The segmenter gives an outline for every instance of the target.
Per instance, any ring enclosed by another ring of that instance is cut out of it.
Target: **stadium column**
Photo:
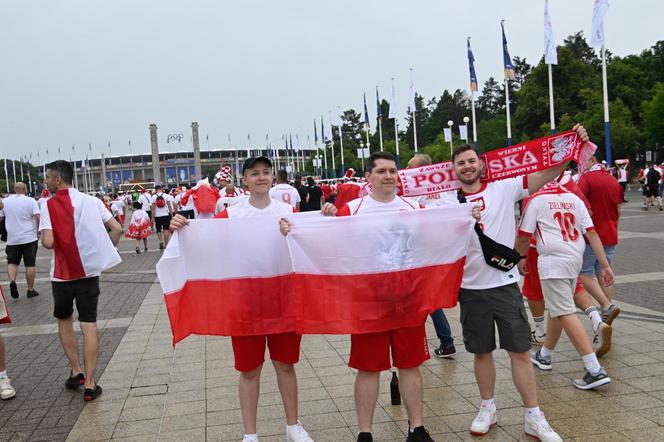
[[[157,125],[153,123],[149,125],[151,146],[152,160],[153,180],[155,184],[161,184],[162,182],[160,175],[160,169],[159,154],[157,132]]]
[[[202,179],[202,173],[200,152],[199,139],[198,122],[191,122],[192,133],[192,137],[194,157],[194,162],[196,181]]]

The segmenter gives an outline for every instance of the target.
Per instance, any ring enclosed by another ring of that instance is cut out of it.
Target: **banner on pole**
[[[443,130],[444,134],[444,138],[445,142],[452,142],[452,129],[450,128],[444,128]]]

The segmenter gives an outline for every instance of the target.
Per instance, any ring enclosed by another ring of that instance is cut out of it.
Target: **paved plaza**
[[[0,326],[7,345],[7,369],[17,391],[16,399],[0,402],[0,441],[92,440],[173,441],[239,441],[243,433],[237,393],[237,379],[229,337],[190,336],[173,349],[168,319],[154,268],[160,254],[152,237],[148,254],[135,255],[132,242],[124,239],[120,245],[123,263],[102,276],[99,315],[100,339],[99,382],[105,393],[95,401],[84,405],[81,392],[72,392],[63,388],[68,369],[52,313],[52,301],[48,273],[50,253],[40,248],[37,264],[39,297],[27,299],[21,275],[18,286],[23,296],[17,301],[7,299],[14,324]],[[582,374],[583,364],[566,337],[553,355],[553,372],[537,372],[540,403],[551,425],[567,440],[590,441],[664,440],[664,212],[640,210],[640,196],[634,191],[628,194],[620,229],[621,243],[616,254],[616,301],[624,313],[614,322],[613,350],[601,360],[614,382],[598,391],[581,391],[572,386],[572,380]],[[354,372],[347,367],[350,348],[349,336],[304,336],[301,359],[297,367],[301,422],[316,441],[353,441],[357,432],[353,395]],[[479,404],[479,394],[472,370],[472,356],[462,348],[458,309],[447,310],[459,353],[451,361],[433,358],[423,365],[425,425],[436,441],[475,439],[467,432]],[[498,426],[481,440],[523,440],[523,409],[512,381],[506,353],[496,351]],[[285,419],[273,369],[266,363],[262,377],[258,428],[261,441],[285,441]],[[382,375],[381,392],[374,420],[374,438],[378,441],[405,441],[407,429],[406,408],[390,404],[388,371]],[[2,286],[8,298],[4,253],[0,259]],[[431,350],[438,344],[431,322],[426,323]]]

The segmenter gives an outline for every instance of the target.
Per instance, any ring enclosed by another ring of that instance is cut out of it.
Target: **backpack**
[[[163,194],[157,194],[157,197],[155,203],[156,207],[161,208],[165,207],[166,204]]]

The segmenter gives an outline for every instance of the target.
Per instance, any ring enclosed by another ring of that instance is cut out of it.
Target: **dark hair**
[[[392,161],[396,164],[396,160],[394,156],[390,152],[384,151],[378,151],[380,152],[375,152],[371,154],[368,160],[368,171],[371,172],[375,167],[375,161],[381,159],[385,160]]]
[[[315,186],[315,182],[313,178],[310,176],[308,177],[307,178],[307,185],[312,187]]]
[[[72,184],[73,174],[73,169],[70,163],[66,161],[62,160],[57,160],[47,164],[45,166],[46,169],[51,170],[57,172],[65,184],[70,185]]]
[[[142,204],[140,203],[142,202],[137,201],[133,202],[133,208],[137,210],[142,209]]]
[[[479,158],[479,154],[477,151],[472,145],[465,143],[463,144],[458,146],[453,150],[452,157],[452,162],[454,163],[455,158],[462,153],[470,150],[474,151],[477,155]]]
[[[276,175],[277,181],[282,182],[287,182],[288,178],[288,176],[287,171],[282,169],[283,170],[279,170]]]
[[[115,192],[112,196],[113,199],[117,199],[118,198],[118,194],[116,193]]]

